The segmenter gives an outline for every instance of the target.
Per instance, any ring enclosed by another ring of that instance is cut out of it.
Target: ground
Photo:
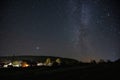
[[[119,74],[120,70],[120,64],[118,63],[104,63],[102,64],[87,64],[81,65],[81,64],[69,66],[49,67],[34,67],[30,68],[32,67],[26,68],[5,68],[7,69],[1,68],[0,71],[0,78],[1,78],[0,80],[9,80],[7,79],[12,80],[42,80],[40,79],[45,80],[89,80],[87,79],[92,80],[90,79],[95,80],[105,80],[103,79],[110,80],[108,79],[113,80],[119,80],[120,78]]]

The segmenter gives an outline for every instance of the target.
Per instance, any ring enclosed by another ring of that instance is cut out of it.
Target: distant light
[[[36,50],[39,50],[41,48],[38,46],[37,45]]]
[[[107,13],[107,16],[110,16],[110,13]]]

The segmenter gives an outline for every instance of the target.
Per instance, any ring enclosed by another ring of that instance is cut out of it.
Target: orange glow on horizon
[[[30,66],[27,62],[23,62],[22,65],[22,67],[29,67]]]

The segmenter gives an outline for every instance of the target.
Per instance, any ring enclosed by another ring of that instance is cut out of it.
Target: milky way
[[[117,45],[119,43],[118,38],[113,35],[109,36],[107,35],[114,34],[116,33],[106,30],[105,31],[105,32],[109,32],[106,34],[104,34],[104,29],[108,28],[112,30],[115,29],[115,25],[113,28],[110,28],[110,25],[113,24],[117,24],[113,21],[112,23],[109,22],[109,17],[111,17],[113,19],[109,12],[111,11],[109,7],[109,11],[105,10],[107,12],[103,12],[104,10],[104,8],[100,10],[99,9],[98,5],[101,6],[99,3],[99,0],[97,2],[96,0],[92,2],[90,1],[92,0],[81,1],[81,2],[77,0],[70,0],[68,1],[68,5],[70,12],[69,10],[69,15],[68,19],[69,19],[70,26],[69,26],[71,31],[70,36],[71,34],[70,40],[71,38],[71,43],[72,43],[76,54],[79,54],[80,58],[83,58],[83,60],[90,59],[99,59],[101,58],[110,59],[114,60],[116,57],[119,51],[119,49]],[[102,19],[98,18],[100,17],[104,18]],[[96,15],[95,13],[98,11],[98,12]],[[107,19],[105,23],[105,18]],[[112,40],[112,37],[116,37],[114,38]],[[117,39],[117,43],[116,41]],[[111,50],[109,50],[110,48]],[[110,51],[112,50],[112,52]],[[100,29],[101,28],[103,29]]]
[[[10,56],[14,54],[17,55],[41,55],[56,56],[72,58],[83,61],[89,61],[93,59],[97,60],[101,59],[108,60],[115,60],[119,58],[120,58],[120,12],[119,1],[115,0],[0,0],[0,52],[0,56]]]

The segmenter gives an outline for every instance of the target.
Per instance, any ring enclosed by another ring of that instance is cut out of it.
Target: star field
[[[1,0],[0,3],[0,56],[4,56],[8,55],[10,56],[14,54],[17,55],[43,55],[56,56],[72,58],[83,61],[90,61],[91,59],[100,60],[98,59],[111,60],[115,60],[119,58],[120,58],[120,10],[119,1],[117,0]]]

